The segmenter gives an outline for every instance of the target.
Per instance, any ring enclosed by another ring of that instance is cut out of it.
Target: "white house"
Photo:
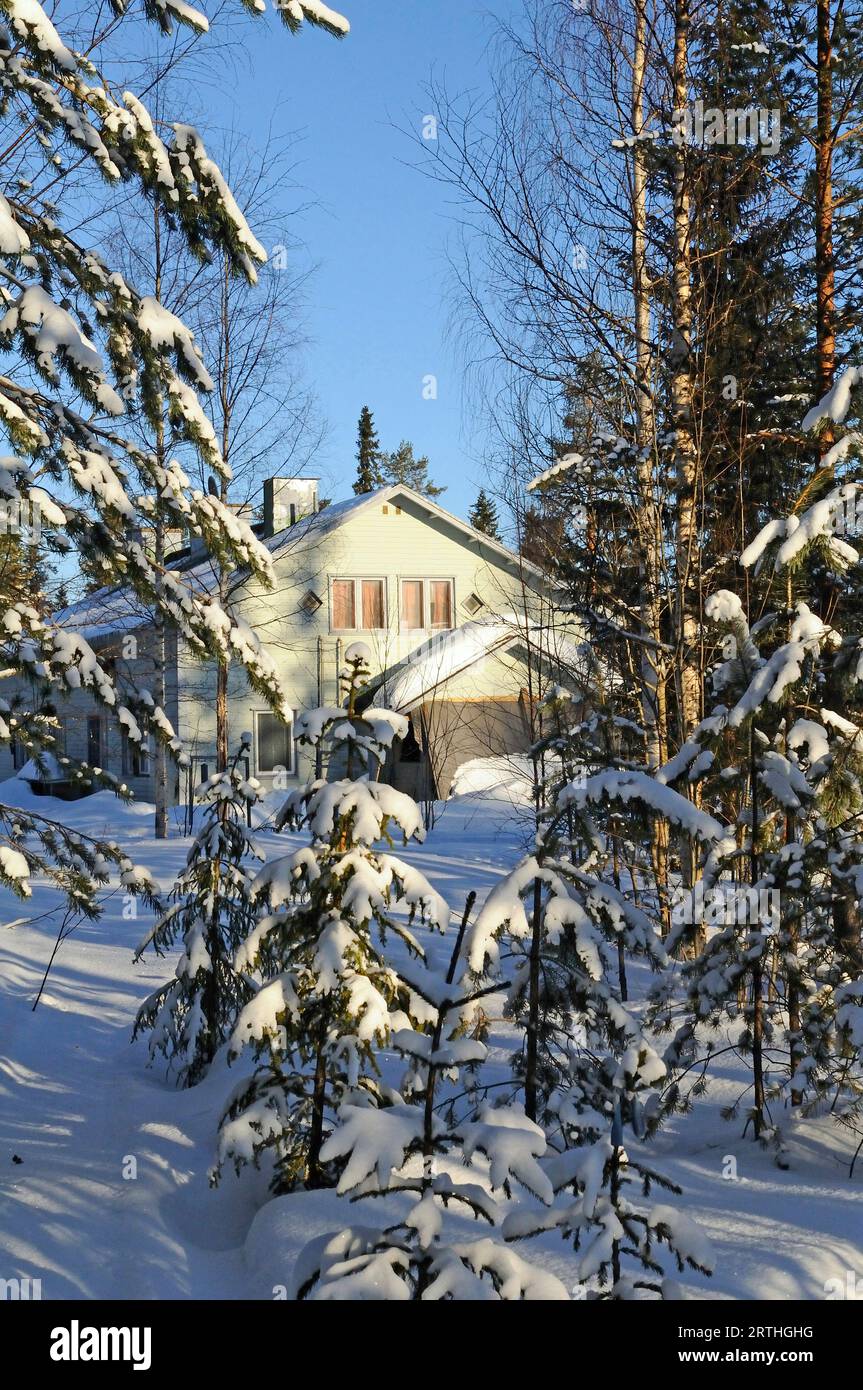
[[[257,528],[272,554],[277,586],[268,592],[249,574],[236,576],[230,599],[231,610],[253,628],[274,658],[294,712],[339,701],[338,677],[346,647],[360,636],[372,652],[374,700],[409,715],[410,732],[397,751],[388,774],[416,794],[446,796],[455,767],[470,758],[524,750],[529,742],[530,710],[550,681],[571,680],[578,663],[578,643],[571,624],[555,610],[543,574],[526,560],[406,486],[395,485],[319,509],[314,479],[272,478],[264,484],[263,523]],[[111,589],[90,596],[58,615],[57,621],[81,633],[114,667],[121,683],[125,673],[145,688],[153,669],[153,630],[150,616],[127,590]],[[198,662],[175,636],[169,641],[166,710],[189,754],[191,771],[175,775],[174,798],[185,801],[190,785],[215,769],[215,667]],[[57,706],[65,754],[121,776],[141,799],[153,798],[149,760],[127,744],[113,720],[84,692],[75,692]],[[266,786],[276,776],[283,783],[308,775],[310,754],[295,742],[292,726],[280,721],[249,688],[241,666],[229,676],[229,725],[232,746],[244,729],[253,732],[252,770]],[[204,588],[214,587],[216,575],[208,556],[193,543],[170,561]],[[10,776],[27,758],[27,749],[0,749],[0,777]]]

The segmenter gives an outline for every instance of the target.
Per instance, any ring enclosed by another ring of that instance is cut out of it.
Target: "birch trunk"
[[[642,633],[651,645],[644,644],[640,665],[642,721],[645,732],[647,766],[659,767],[667,758],[667,712],[666,675],[661,645],[661,520],[655,496],[656,425],[653,392],[652,340],[649,278],[647,267],[647,174],[644,144],[640,138],[645,125],[644,90],[647,61],[647,27],[646,0],[635,0],[635,21],[632,72],[632,131],[637,140],[633,147],[632,227],[632,283],[634,314],[638,444],[638,523],[640,578],[639,602]],[[650,851],[664,918],[668,917],[667,883],[668,863],[668,826],[658,818],[654,819]]]

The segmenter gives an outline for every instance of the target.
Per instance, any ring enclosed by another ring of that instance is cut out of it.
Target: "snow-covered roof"
[[[43,752],[39,760],[30,758],[15,774],[17,779],[29,782],[48,783],[66,781],[69,777],[69,770],[62,767],[55,756],[49,752]]]
[[[386,703],[397,712],[410,708],[451,677],[467,669],[494,652],[504,650],[516,641],[519,634],[513,623],[491,619],[478,619],[467,622],[461,627],[437,634],[424,643],[406,658],[392,667],[385,675],[381,688],[385,693]]]
[[[101,589],[79,600],[53,615],[51,621],[61,627],[77,633],[89,642],[108,636],[130,631],[148,625],[152,619],[133,590],[115,587]]]
[[[372,687],[389,708],[401,712],[415,707],[446,682],[495,653],[502,653],[528,640],[543,648],[549,659],[576,672],[585,664],[580,644],[562,634],[551,634],[538,628],[530,634],[526,632],[523,619],[513,613],[474,619],[456,628],[434,635],[402,660],[390,667]]]

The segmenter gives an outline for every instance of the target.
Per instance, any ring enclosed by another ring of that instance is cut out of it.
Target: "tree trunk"
[[[833,921],[837,944],[844,968],[853,979],[858,979],[863,973],[863,945],[861,945],[861,915],[855,899],[845,885],[834,879]]]
[[[792,1077],[804,1055],[800,1037],[801,1023],[801,1001],[799,980],[795,969],[790,972],[787,979],[787,1008],[789,1033],[791,1037],[790,1048],[790,1064]],[[797,836],[796,817],[790,812],[786,817],[785,832],[785,842],[789,845],[795,842]],[[798,934],[797,926],[789,926],[788,952],[796,961],[797,957]],[[797,1107],[802,1104],[803,1094],[797,1090],[791,1089],[791,1107]]]
[[[831,0],[817,0],[817,131],[815,152],[816,160],[816,249],[817,367],[819,396],[826,394],[833,385],[836,352],[835,331],[835,277],[833,243],[833,221],[834,217],[832,171],[834,141],[833,122],[832,39]]]
[[[538,1115],[538,1071],[540,1002],[539,997],[542,900],[542,885],[538,877],[534,883],[531,944],[529,960],[528,1013],[526,1032],[525,1107],[526,1116],[536,1123]]]
[[[221,454],[225,463],[229,465],[233,405],[231,393],[231,353],[232,341],[229,293],[230,285],[230,269],[226,256],[223,265],[221,306],[221,340],[222,358],[219,382],[220,408],[222,425]],[[227,766],[229,751],[228,678],[230,664],[224,659],[219,659],[217,666],[216,693],[216,755],[217,769],[222,772]],[[220,605],[226,609],[229,593],[229,581],[227,572],[220,565],[218,588]],[[220,500],[224,504],[228,503],[229,483],[223,475],[219,487]]]
[[[216,682],[216,759],[217,771],[222,772],[227,768],[229,752],[228,731],[228,662],[220,658],[217,663]]]
[[[326,1009],[321,1020],[316,1056],[312,1101],[312,1119],[310,1131],[306,1186],[311,1190],[323,1186],[323,1177],[320,1166],[320,1152],[323,1142],[324,1113],[326,1098],[326,1055],[325,1050],[328,1025],[328,1013]]]
[[[155,738],[153,749],[153,772],[155,809],[154,832],[157,839],[168,839],[169,763],[168,751],[161,739]],[[157,612],[155,626],[154,681],[154,698],[158,706],[164,710],[166,701],[167,634],[164,617]],[[160,518],[156,523],[155,553],[157,567],[164,564],[164,523]]]
[[[698,634],[700,617],[696,577],[697,533],[696,495],[698,464],[693,425],[693,397],[691,351],[692,323],[691,229],[688,155],[685,141],[676,146],[674,185],[673,337],[671,391],[673,426],[676,439],[677,530],[676,536],[678,649],[678,690],[680,737],[685,740],[699,720],[701,699]],[[688,104],[688,35],[690,23],[689,0],[676,0],[673,78],[675,110],[684,110]]]
[[[647,267],[647,174],[644,143],[639,139],[644,126],[644,89],[647,55],[647,21],[645,0],[635,0],[635,24],[632,75],[632,131],[637,140],[633,147],[632,236],[632,285],[634,312],[638,463],[638,524],[640,587],[639,603],[642,632],[646,640],[642,650],[640,666],[642,720],[646,738],[646,765],[658,768],[667,758],[667,715],[666,674],[661,645],[661,606],[660,591],[662,556],[661,520],[654,489],[656,430],[652,374],[650,288]],[[658,816],[652,822],[651,855],[666,932],[670,927],[668,895],[668,825]]]
[[[752,986],[752,1054],[753,1076],[753,1117],[755,1138],[760,1137],[764,1127],[765,1096],[763,1058],[763,1035],[764,1029],[763,1006],[763,964],[759,961],[753,964],[751,976]],[[759,805],[755,736],[754,727],[750,732],[749,762],[750,767],[751,805],[750,880],[754,889],[759,877],[759,860],[756,842],[759,826]]]
[[[153,750],[153,774],[155,813],[154,818],[154,834],[157,839],[168,839],[169,756],[163,740],[155,738]],[[164,712],[166,701],[167,634],[164,614],[158,609],[155,614],[154,697],[156,703]],[[155,298],[161,302],[162,290],[162,248],[160,212],[157,207],[154,211],[155,276],[154,281]],[[158,512],[155,518],[154,555],[157,569],[163,569],[165,561],[165,518]],[[159,466],[164,468],[167,463],[164,422],[161,413],[156,425],[156,456]]]

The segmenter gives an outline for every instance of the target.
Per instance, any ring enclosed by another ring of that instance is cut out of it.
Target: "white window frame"
[[[377,633],[389,631],[389,602],[387,577],[379,574],[367,574],[358,576],[342,575],[333,575],[329,581],[330,625],[330,631],[334,633],[356,633],[360,632]],[[362,625],[362,582],[377,582],[383,586],[383,609],[384,625],[380,628],[367,628]],[[333,587],[335,583],[352,583],[354,591],[354,614],[359,623],[353,627],[336,627],[334,623],[334,610]]]
[[[422,631],[429,632],[441,632],[452,631],[455,626],[455,579],[451,576],[435,575],[405,575],[399,577],[399,630],[406,633]],[[406,582],[422,584],[422,626],[418,628],[407,627],[402,621],[402,587]],[[430,587],[432,583],[448,583],[450,590],[450,625],[446,627],[431,627],[431,602]]]
[[[276,768],[265,770],[260,767],[259,720],[261,716],[273,716],[273,711],[268,709],[253,710],[254,724],[254,739],[253,760],[255,775],[269,777],[275,775]],[[291,752],[290,766],[286,767],[285,771],[288,776],[295,776],[297,772],[298,761],[297,752],[297,740],[295,734],[297,711],[292,709],[289,736],[289,745]]]

